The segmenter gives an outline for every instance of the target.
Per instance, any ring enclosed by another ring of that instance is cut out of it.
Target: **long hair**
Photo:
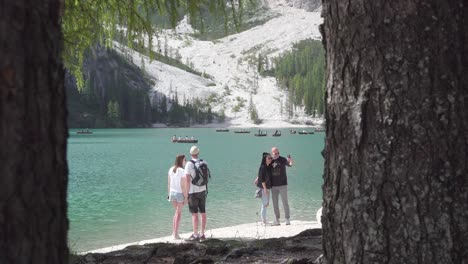
[[[259,173],[260,171],[262,166],[266,166],[264,167],[268,166],[266,164],[266,158],[267,156],[271,156],[270,153],[266,152],[263,152],[261,162],[259,168]]]
[[[267,166],[266,165],[266,158],[267,156],[271,156],[271,154],[267,152],[263,152],[261,161],[260,166],[261,167],[263,165]]]
[[[183,168],[183,163],[185,156],[184,154],[177,154],[173,168],[173,172],[175,173],[176,172],[178,168]]]

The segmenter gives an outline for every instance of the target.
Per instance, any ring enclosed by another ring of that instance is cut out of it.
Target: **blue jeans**
[[[262,221],[265,222],[267,221],[266,215],[267,213],[267,207],[264,207],[268,204],[269,200],[269,198],[270,194],[266,195],[264,190],[262,188],[262,197],[261,216]],[[268,191],[271,192],[270,188]]]

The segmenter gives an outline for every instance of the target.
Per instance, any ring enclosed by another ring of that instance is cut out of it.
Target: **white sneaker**
[[[287,219],[286,218],[285,225],[290,225],[290,221],[291,220]]]
[[[279,221],[279,219],[277,219],[270,225],[275,226],[277,226],[281,225]]]

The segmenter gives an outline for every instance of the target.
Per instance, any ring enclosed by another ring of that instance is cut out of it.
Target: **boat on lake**
[[[277,130],[272,134],[273,137],[277,137],[281,136],[281,131]]]
[[[259,137],[266,136],[267,136],[267,132],[265,131],[263,131],[259,130],[258,133],[257,133],[253,135]]]
[[[172,139],[172,142],[175,143],[198,143],[198,139]]]
[[[174,143],[197,143],[198,141],[198,139],[196,139],[192,136],[190,139],[188,136],[184,137],[179,137],[181,136],[177,137],[176,135],[174,135],[171,140]]]
[[[229,129],[216,129],[216,132],[229,132]]]
[[[235,133],[250,133],[250,131],[249,130],[241,129],[242,130],[237,130],[233,132]]]
[[[291,134],[296,134],[298,132],[296,130],[292,130],[291,128],[290,133]]]
[[[301,130],[303,131],[299,131],[298,134],[314,134],[314,132],[312,131]]]
[[[76,132],[76,134],[92,134],[93,132],[88,129],[84,130],[81,130]]]

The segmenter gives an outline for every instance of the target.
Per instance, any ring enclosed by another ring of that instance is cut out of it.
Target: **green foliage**
[[[162,112],[158,112],[155,108],[157,114],[156,118],[151,121],[154,123],[164,123],[170,126],[189,126],[195,124],[201,124],[212,123],[216,119],[224,121],[224,113],[221,114],[213,113],[208,101],[204,101],[197,98],[192,99],[192,101],[186,100],[182,105],[179,101],[175,96],[169,100],[164,95],[159,104],[159,108]],[[169,110],[167,110],[165,115],[161,113],[165,110],[167,105],[170,105]]]
[[[101,48],[96,48],[104,55],[96,57],[92,56],[90,51],[85,58],[86,72],[84,76],[85,84],[82,89],[78,89],[75,81],[72,77],[67,75],[66,88],[67,97],[68,121],[69,127],[134,127],[149,126],[151,121],[151,106],[148,96],[148,92],[151,86],[148,79],[145,78],[141,70],[134,65],[130,64],[117,53],[115,51],[109,50],[103,53]],[[138,88],[135,88],[131,83],[138,83]],[[119,66],[114,68],[108,66],[116,64]]]
[[[241,32],[262,24],[269,20],[274,15],[268,16],[265,15],[260,17],[259,14],[267,14],[267,8],[263,5],[257,3],[260,1],[254,0],[243,0],[239,1],[227,0],[212,0],[212,4],[201,8],[195,14],[195,16],[190,16],[190,24],[199,31],[193,35],[195,37],[204,40],[209,40],[213,41],[235,33]],[[222,12],[216,12],[212,6],[217,1],[219,5],[218,8],[216,8]]]
[[[218,119],[220,123],[223,123],[224,122],[226,117],[225,114],[224,110],[221,110],[220,115],[219,113],[219,117]]]
[[[127,29],[128,43],[131,47],[134,40],[143,41],[144,34],[152,34],[153,32],[149,19],[149,15],[156,10],[162,10],[160,0],[113,0],[87,1],[65,0],[65,7],[62,22],[62,26],[64,37],[64,59],[65,65],[74,75],[77,79],[78,87],[82,88],[84,84],[84,80],[81,71],[85,50],[97,42],[105,44],[106,47],[111,46],[111,42],[118,26],[123,26]],[[152,45],[150,37],[150,46]]]
[[[245,107],[245,104],[246,100],[238,96],[236,97],[237,105],[234,106],[233,111],[237,113],[238,112],[239,112],[241,108]]]
[[[224,88],[223,96],[227,96],[231,95],[231,92],[228,85],[225,85]]]
[[[210,93],[210,94],[206,100],[208,105],[212,104],[213,103],[217,103],[219,100],[218,95],[215,93]]]
[[[163,51],[162,48],[158,53],[141,44],[135,42],[133,48],[136,51],[142,54],[149,54],[150,58],[154,59],[165,64],[173,66],[190,73],[207,78],[212,78],[209,74],[202,75],[204,74],[193,69],[193,65],[188,65],[181,62],[180,58],[176,59],[169,57],[166,53],[167,47],[165,47]],[[122,44],[126,44],[127,40],[125,36],[122,32],[117,32],[115,40]]]
[[[259,124],[261,123],[261,119],[259,119],[258,113],[256,108],[253,102],[252,96],[250,97],[249,108],[250,118],[254,123],[255,124]]]
[[[238,113],[240,110],[241,109],[240,105],[235,105],[233,108],[233,112]]]
[[[289,97],[286,107],[289,116],[292,110],[295,106],[304,106],[307,114],[314,115],[323,115],[324,111],[324,87],[325,83],[324,79],[325,63],[324,50],[321,41],[308,39],[295,44],[292,51],[287,53],[275,60],[275,68],[265,71],[261,71],[260,74],[274,76],[283,87],[288,91]],[[266,68],[260,66],[257,68]]]

